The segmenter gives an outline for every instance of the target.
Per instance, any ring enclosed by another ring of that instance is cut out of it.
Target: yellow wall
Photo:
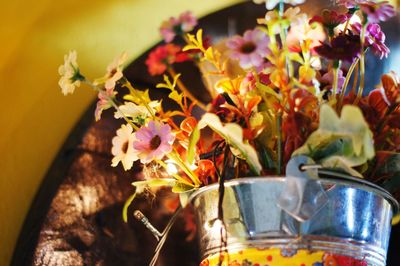
[[[0,87],[2,100],[0,106],[0,266],[8,265],[11,257],[16,240],[28,209],[40,183],[57,152],[73,126],[93,99],[94,95],[88,88],[80,88],[76,94],[68,97],[62,96],[57,84],[58,79],[57,68],[63,61],[63,55],[71,49],[76,49],[82,71],[89,77],[98,77],[102,75],[107,64],[122,51],[127,51],[133,59],[159,40],[157,28],[161,20],[189,9],[200,16],[241,0],[115,0],[111,1],[101,0],[67,0],[59,1],[45,0],[27,1],[17,0],[11,1],[1,0],[0,51]]]

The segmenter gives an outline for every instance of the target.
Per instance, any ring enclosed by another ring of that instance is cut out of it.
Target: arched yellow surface
[[[0,52],[0,85],[2,98],[0,106],[0,229],[0,265],[8,265],[20,230],[31,202],[48,168],[71,129],[96,95],[87,88],[78,89],[75,95],[64,97],[58,87],[58,67],[63,61],[63,55],[71,49],[78,50],[78,61],[83,72],[88,77],[94,78],[102,76],[107,64],[122,51],[127,51],[133,59],[159,40],[157,28],[162,20],[186,10],[192,10],[196,15],[201,16],[226,6],[239,2],[241,0],[203,0],[199,1],[179,0],[87,0],[83,1],[73,0],[54,1],[50,0],[38,0],[34,1],[1,1],[2,22],[0,28],[1,47]]]

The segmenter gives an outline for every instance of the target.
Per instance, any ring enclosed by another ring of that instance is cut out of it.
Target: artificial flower
[[[169,20],[163,21],[160,28],[160,33],[162,36],[165,42],[169,43],[170,42],[177,36],[175,35],[182,35],[185,33],[192,31],[197,24],[197,18],[189,11],[187,11],[183,13],[177,18],[173,17],[169,18]]]
[[[378,56],[379,56],[381,60],[383,57],[387,57],[390,51],[388,47],[385,44],[385,39],[386,39],[385,35],[378,24],[374,23],[371,23],[367,25],[365,33],[365,39],[364,46],[367,47],[371,47],[372,51]],[[351,26],[355,34],[360,35],[361,35],[361,31],[362,25],[359,23],[355,23]]]
[[[301,12],[300,7],[291,7],[286,10],[281,16],[277,10],[270,11],[266,13],[265,17],[257,20],[258,23],[268,25],[268,29],[270,33],[278,34],[282,29],[287,29],[291,26],[295,26],[303,24],[307,21],[307,15]]]
[[[336,37],[331,40],[330,44],[325,43],[315,48],[315,50],[319,55],[332,60],[343,60],[347,61],[351,63],[361,52],[361,44],[360,39],[358,35],[349,35],[340,35]]]
[[[107,71],[104,77],[98,79],[94,81],[94,85],[99,85],[104,84],[105,89],[108,90],[114,90],[117,81],[121,79],[123,76],[122,69],[123,71],[123,65],[125,62],[127,58],[127,53],[125,52],[119,56],[114,59],[112,63],[107,66]]]
[[[269,43],[269,39],[263,31],[257,29],[246,31],[243,36],[235,36],[227,41],[226,45],[229,49],[230,55],[233,59],[239,60],[239,63],[242,68],[260,67],[264,62],[264,57],[270,52],[268,47]]]
[[[391,71],[390,73],[386,74],[383,75],[381,79],[381,85],[384,91],[385,91],[385,95],[387,96],[387,100],[391,106],[395,104],[400,102],[400,81],[399,77],[395,72]]]
[[[114,117],[117,119],[125,117],[129,117],[133,118],[133,121],[139,123],[139,124],[143,124],[145,120],[153,114],[157,113],[159,108],[160,108],[161,103],[158,101],[152,101],[148,103],[148,107],[142,105],[138,105],[132,102],[127,102],[124,104],[119,106],[118,110],[114,113]],[[150,108],[151,110],[147,109]]]
[[[334,28],[341,24],[345,22],[349,19],[349,15],[347,14],[339,14],[335,11],[333,10],[329,10],[325,9],[322,13],[322,16],[315,16],[310,20],[310,24],[313,23],[317,22],[321,24],[328,29],[328,31],[332,36]]]
[[[171,127],[167,124],[164,124],[160,122],[151,120],[147,126],[143,126],[137,131],[135,133],[136,140],[133,143],[133,147],[137,152],[141,162],[144,164],[148,163],[156,159],[161,159],[167,154],[172,151],[172,143],[174,142],[175,138],[171,131]]]
[[[112,107],[112,100],[115,96],[118,93],[112,90],[102,90],[98,92],[98,100],[96,105],[95,114],[95,119],[96,121],[100,120],[101,116],[103,111]]]
[[[323,88],[331,90],[334,82],[334,71],[335,70],[331,69],[321,77],[320,82],[325,87]],[[338,83],[338,93],[340,92],[345,81],[345,77],[343,75],[343,71],[340,69],[338,69],[338,77],[337,75]]]
[[[270,10],[272,9],[281,2],[283,1],[284,3],[292,5],[296,5],[301,4],[305,2],[305,0],[253,0],[255,3],[260,4],[265,2],[266,6],[266,8]]]
[[[181,48],[174,44],[168,44],[159,46],[150,53],[145,63],[148,68],[148,72],[152,75],[160,75],[164,73],[171,64],[176,63],[183,62],[189,60],[189,58],[186,53],[181,52]]]
[[[77,54],[75,50],[74,51],[70,51],[69,54],[64,56],[64,64],[59,67],[58,71],[61,77],[58,83],[61,88],[64,95],[71,94],[74,92],[75,88],[80,86],[80,82],[85,79],[84,78],[80,73],[79,68],[77,62]]]
[[[115,167],[121,162],[123,166],[124,170],[128,170],[132,168],[134,161],[138,160],[138,157],[134,148],[133,147],[133,143],[135,139],[131,125],[127,124],[128,125],[122,125],[120,129],[117,130],[116,135],[112,140],[112,150],[111,150],[113,157],[111,166]]]
[[[326,35],[321,25],[311,25],[307,23],[302,23],[304,24],[295,25],[291,27],[288,33],[287,38],[287,44],[290,51],[297,52],[301,52],[302,50],[301,46],[307,50],[313,51],[314,48],[318,46],[326,39]]]
[[[385,21],[392,17],[397,13],[392,5],[390,5],[388,1],[382,1],[378,3],[377,2],[369,1],[364,1],[358,4],[360,8],[360,9],[367,18],[368,23],[377,23],[381,21]]]

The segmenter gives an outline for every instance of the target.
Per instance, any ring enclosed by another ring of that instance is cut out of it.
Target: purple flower
[[[344,6],[348,8],[359,8],[367,18],[368,22],[373,23],[377,23],[381,21],[385,21],[392,17],[396,14],[394,7],[390,5],[388,1],[384,1],[377,3],[375,1],[367,0],[337,0],[336,3]]]
[[[321,56],[333,60],[344,60],[352,63],[354,59],[360,54],[361,48],[360,37],[357,35],[339,35],[331,40],[331,44],[326,44],[324,43],[317,47],[315,47],[315,51]]]
[[[372,51],[378,56],[382,59],[383,57],[387,57],[390,51],[388,47],[384,44],[386,38],[384,33],[379,25],[375,23],[372,23],[367,26],[365,34],[365,41],[364,46],[367,47],[371,47]],[[351,26],[354,32],[354,33],[360,35],[362,26],[360,23],[355,23]]]
[[[331,89],[333,85],[334,81],[334,72],[332,68],[331,70],[324,74],[321,78],[320,82],[323,84],[327,84],[327,89]],[[345,81],[345,77],[343,76],[343,72],[340,68],[338,71],[338,93],[340,92],[343,86]]]
[[[133,147],[137,152],[137,154],[143,164],[150,162],[155,159],[161,159],[167,153],[171,152],[172,148],[172,144],[175,140],[175,136],[171,132],[171,128],[169,125],[156,121],[150,121],[147,127],[145,126],[141,127],[135,134],[136,139],[133,143]]]
[[[258,29],[252,30],[247,30],[243,36],[235,36],[228,40],[226,44],[230,51],[230,56],[234,59],[239,60],[239,65],[243,68],[259,67],[263,65],[265,56],[271,52],[268,47],[269,43],[269,39],[264,32]]]
[[[368,22],[373,23],[378,23],[381,21],[385,21],[392,17],[396,14],[396,12],[393,6],[388,3],[390,2],[386,1],[385,1],[377,3],[370,1],[365,1],[359,4],[359,6],[361,11],[367,16]]]

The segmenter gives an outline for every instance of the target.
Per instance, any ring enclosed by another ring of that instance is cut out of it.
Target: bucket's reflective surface
[[[229,254],[250,248],[271,248],[305,250],[323,252],[352,257],[366,262],[370,265],[385,265],[387,248],[390,234],[392,213],[392,206],[385,193],[365,184],[352,183],[328,179],[320,179],[314,182],[321,182],[329,197],[329,201],[316,215],[306,222],[298,222],[278,207],[276,203],[285,185],[284,178],[266,177],[268,178],[249,178],[230,181],[225,184],[225,193],[223,205],[225,226],[227,238],[227,247]],[[191,201],[195,209],[200,239],[200,245],[203,258],[217,254],[221,251],[221,223],[216,219],[218,215],[218,185],[213,185],[200,190],[193,195]]]

